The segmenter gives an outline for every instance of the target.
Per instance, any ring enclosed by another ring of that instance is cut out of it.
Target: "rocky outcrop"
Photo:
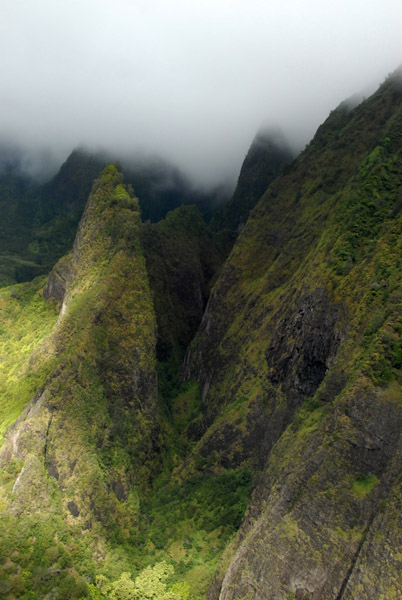
[[[68,284],[70,282],[72,275],[72,258],[71,254],[69,254],[58,261],[58,262],[53,268],[50,274],[47,282],[43,290],[43,298],[56,300],[59,304],[61,306],[63,302]]]
[[[324,378],[335,358],[342,338],[338,323],[339,306],[331,304],[325,288],[317,288],[311,293],[301,298],[296,309],[279,323],[272,336],[266,354],[266,358],[268,366],[268,378],[275,385],[281,384],[287,393],[293,393],[304,397],[313,395]]]
[[[225,600],[238,598],[279,599],[291,594],[295,597],[325,599],[364,597],[375,598],[386,586],[395,594],[400,587],[394,575],[400,565],[399,558],[382,567],[386,585],[374,566],[380,558],[383,550],[373,548],[373,538],[380,522],[390,524],[391,514],[398,518],[398,509],[394,502],[395,467],[400,455],[399,440],[402,413],[398,406],[383,394],[368,394],[361,389],[346,395],[335,414],[328,417],[304,441],[302,431],[292,427],[273,451],[264,472],[263,481],[255,491],[249,516],[243,525],[238,548],[224,578],[219,592],[210,597]],[[362,575],[362,562],[374,570],[372,579]],[[388,533],[396,542],[400,535],[391,527]],[[382,438],[382,432],[388,430],[389,438]],[[351,402],[354,407],[354,415],[349,413]]]

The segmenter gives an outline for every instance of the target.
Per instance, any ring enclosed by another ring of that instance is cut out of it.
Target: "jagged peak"
[[[256,134],[251,145],[252,148],[254,146],[259,147],[277,149],[281,149],[286,150],[290,155],[291,151],[289,145],[282,130],[279,126],[275,126],[261,125]]]
[[[227,204],[214,216],[211,224],[214,229],[223,229],[236,230],[242,227],[246,222],[250,212],[275,178],[284,164],[293,159],[293,154],[281,130],[277,127],[262,126],[256,134],[243,162],[234,194]]]

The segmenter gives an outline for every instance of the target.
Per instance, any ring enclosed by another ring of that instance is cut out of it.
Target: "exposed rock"
[[[43,296],[47,299],[53,298],[61,305],[64,299],[68,283],[72,275],[72,259],[71,254],[69,254],[59,260],[50,273],[48,281],[43,290]]]
[[[78,517],[80,514],[79,508],[78,508],[77,504],[73,501],[69,501],[67,504],[68,509],[70,512],[74,517]]]
[[[55,459],[52,457],[47,457],[46,462],[46,466],[50,477],[52,477],[57,480],[59,479],[59,473]]]
[[[273,335],[266,353],[266,358],[268,365],[268,376],[271,382],[276,385],[282,384],[285,389],[303,396],[309,396],[313,395],[328,371],[335,357],[341,342],[342,336],[338,323],[339,306],[335,305],[329,301],[328,294],[324,288],[316,288],[312,293],[301,298],[296,309],[279,323]]]
[[[118,479],[117,481],[112,481],[111,485],[114,493],[119,501],[126,501],[128,497],[128,491],[126,486],[122,480]]]

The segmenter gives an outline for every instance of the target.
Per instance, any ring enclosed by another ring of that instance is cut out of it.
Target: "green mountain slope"
[[[164,361],[173,353],[181,355],[191,341],[200,323],[209,293],[209,283],[223,261],[223,252],[217,243],[216,238],[208,228],[196,205],[180,207],[168,214],[165,219],[153,224],[145,223],[141,230],[141,236],[158,324],[158,340],[157,349],[160,360]]]
[[[262,469],[236,544],[228,553],[208,597],[222,600],[252,598],[392,598],[401,596],[400,509],[396,500],[400,483],[401,381],[401,263],[402,93],[401,75],[397,73],[383,84],[379,91],[352,111],[342,104],[318,131],[310,146],[275,180],[252,213],[229,258],[212,293],[203,321],[185,361],[185,376],[196,377],[201,386],[202,414],[193,430],[197,440],[193,461],[215,449],[216,468],[252,464]]]
[[[107,597],[121,586],[149,585],[148,576],[176,600],[203,596],[227,542],[234,535],[246,505],[251,476],[247,471],[210,474],[184,481],[173,472],[188,453],[188,440],[180,434],[199,406],[197,385],[182,386],[176,375],[182,356],[202,317],[211,278],[222,263],[222,255],[195,206],[180,207],[158,224],[141,223],[138,203],[121,183],[121,173],[109,165],[94,184],[71,251],[56,264],[46,282],[43,278],[2,290],[5,311],[4,330],[12,323],[14,330],[4,337],[4,352],[13,351],[4,363],[2,430],[5,435],[0,453],[2,502],[0,523],[3,555],[0,573],[5,582],[0,595],[39,598],[57,591],[58,597]],[[229,512],[222,513],[222,502]],[[42,327],[34,327],[37,318]]]
[[[55,588],[65,598],[82,596],[87,588],[83,574],[93,572],[92,562],[96,555],[101,562],[107,560],[107,548],[130,537],[130,528],[138,512],[138,494],[148,489],[153,478],[160,468],[160,436],[157,413],[157,393],[155,359],[155,319],[144,260],[139,241],[140,216],[137,200],[131,197],[121,183],[121,175],[111,166],[104,170],[94,186],[76,237],[72,254],[63,259],[66,284],[59,318],[52,331],[20,370],[20,385],[25,397],[18,399],[20,407],[25,402],[26,408],[13,426],[7,431],[1,453],[3,489],[2,552],[16,552],[12,560],[3,565],[3,571],[19,574],[24,570],[25,576],[14,579],[1,591],[13,594],[35,592],[34,597],[39,597]],[[27,304],[33,308],[42,300],[25,296]],[[48,297],[52,292],[52,276],[44,292]],[[22,548],[18,540],[20,535],[27,539]],[[48,331],[35,332],[39,339]],[[32,397],[32,378],[37,386]],[[6,385],[3,393],[6,400],[9,392]],[[17,287],[19,295],[24,293],[24,288]]]
[[[401,571],[402,279],[402,74],[397,72],[372,96],[354,108],[346,102],[333,111],[304,152],[294,161],[280,168],[276,177],[253,146],[244,165],[236,195],[208,228],[195,206],[181,206],[157,223],[141,223],[139,205],[116,167],[108,165],[94,184],[71,250],[55,265],[49,277],[1,289],[0,418],[3,436],[0,454],[0,596],[6,600],[56,598],[195,600],[298,600],[395,599],[402,596]],[[252,210],[226,262],[218,231],[235,229]]]

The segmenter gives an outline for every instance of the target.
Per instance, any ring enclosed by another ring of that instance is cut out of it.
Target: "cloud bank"
[[[34,152],[48,150],[61,160],[76,146],[102,147],[123,153],[159,154],[179,166],[196,181],[208,184],[236,176],[254,134],[261,125],[280,126],[295,147],[303,146],[332,109],[345,98],[361,90],[372,90],[402,62],[402,4],[393,0],[320,0],[247,0],[77,0],[2,0],[0,27],[0,141],[12,140]]]

